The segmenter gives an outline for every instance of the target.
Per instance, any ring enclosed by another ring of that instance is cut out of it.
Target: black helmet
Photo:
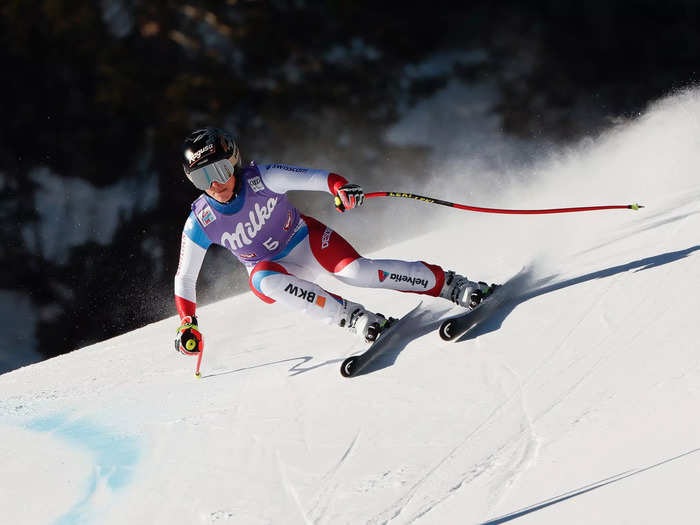
[[[204,190],[209,189],[211,182],[215,180],[224,184],[234,173],[234,168],[241,165],[240,153],[234,137],[225,131],[212,127],[205,127],[194,131],[186,137],[182,147],[184,171],[190,181],[198,188]]]

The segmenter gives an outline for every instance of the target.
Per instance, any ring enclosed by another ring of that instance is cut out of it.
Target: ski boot
[[[352,333],[364,338],[367,343],[372,343],[377,340],[383,330],[397,320],[391,317],[387,318],[382,313],[374,313],[367,310],[361,305],[347,301],[345,310],[346,314],[339,320],[339,326],[347,328]]]
[[[465,277],[451,271],[445,272],[445,282],[439,296],[444,298],[462,307],[470,309],[474,309],[485,299],[491,295],[498,285],[493,284],[489,285],[483,281],[475,282],[469,280]]]
[[[393,324],[397,319],[392,317],[386,318],[381,314],[377,314],[378,320],[368,324],[366,330],[365,340],[371,343],[375,342],[379,337],[383,331]]]

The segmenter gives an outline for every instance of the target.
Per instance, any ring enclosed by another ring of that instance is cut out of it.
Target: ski
[[[455,341],[490,317],[505,303],[524,292],[530,286],[533,275],[532,267],[525,267],[499,287],[476,308],[460,315],[450,317],[441,322],[437,319],[426,322],[426,309],[422,308],[422,302],[398,320],[385,329],[376,341],[369,346],[365,352],[346,358],[339,367],[342,377],[353,377],[372,369],[369,365],[382,355],[389,354],[398,347],[405,346],[406,340],[414,331],[416,335],[431,324],[433,328],[422,331],[421,335],[433,330],[438,326],[440,335],[445,341]]]
[[[495,290],[492,295],[483,300],[477,307],[460,315],[447,319],[441,323],[439,330],[440,337],[445,341],[456,341],[487,319],[498,310],[501,305],[520,291],[529,278],[530,272],[527,268],[523,268],[522,270]]]
[[[418,312],[423,302],[420,302],[416,307],[393,323],[382,332],[377,340],[370,345],[363,353],[346,358],[341,365],[340,370],[342,377],[353,377],[363,370],[385,350],[391,347],[397,334],[402,326],[409,322]]]

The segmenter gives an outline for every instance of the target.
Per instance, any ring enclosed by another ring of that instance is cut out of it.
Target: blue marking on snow
[[[52,434],[93,455],[94,470],[87,481],[84,495],[67,513],[56,520],[54,525],[65,525],[79,523],[88,523],[95,518],[92,506],[92,498],[99,486],[103,485],[114,491],[122,489],[131,482],[134,468],[140,458],[139,447],[136,438],[112,433],[86,420],[70,420],[67,416],[57,415],[36,420],[25,427],[30,430]]]

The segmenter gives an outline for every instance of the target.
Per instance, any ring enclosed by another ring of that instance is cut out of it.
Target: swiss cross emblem
[[[207,204],[199,213],[199,219],[203,226],[205,227],[216,220],[216,218],[211,208]]]

